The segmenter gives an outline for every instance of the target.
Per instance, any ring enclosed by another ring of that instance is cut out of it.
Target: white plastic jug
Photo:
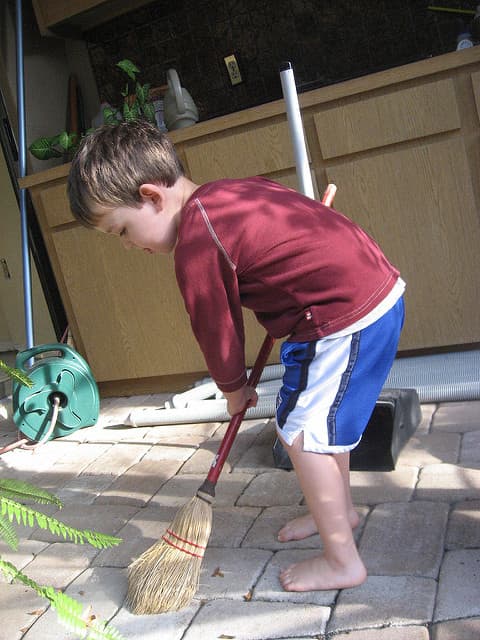
[[[164,97],[164,121],[168,130],[180,129],[195,124],[199,118],[198,110],[191,96],[187,90],[181,86],[178,74],[176,70],[172,68],[167,71],[167,79],[168,89]]]

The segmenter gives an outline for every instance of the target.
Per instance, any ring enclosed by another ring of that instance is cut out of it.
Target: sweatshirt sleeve
[[[246,373],[244,347],[244,325],[236,270],[229,258],[213,239],[205,225],[197,224],[192,241],[181,245],[175,252],[175,267],[177,280],[190,320],[193,332],[203,353],[208,369],[220,390],[230,392],[241,388],[246,382]]]

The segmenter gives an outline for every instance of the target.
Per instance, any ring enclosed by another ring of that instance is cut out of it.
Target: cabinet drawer
[[[454,86],[452,79],[445,79],[419,86],[390,92],[386,95],[367,98],[327,109],[313,116],[323,158],[328,159],[409,140],[420,138],[457,129],[461,126]]]
[[[290,168],[295,166],[294,153],[287,122],[281,122],[216,138],[192,145],[185,149],[185,154],[191,177],[194,182],[201,183],[224,177],[238,178],[256,175],[263,175]]]

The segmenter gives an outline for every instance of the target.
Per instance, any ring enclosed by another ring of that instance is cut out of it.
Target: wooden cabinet
[[[399,267],[407,284],[406,300],[407,318],[400,346],[403,351],[441,348],[480,342],[480,216],[480,46],[303,94],[300,99],[313,179],[318,195],[331,180],[339,187],[334,206],[359,223],[378,241],[391,261]],[[24,179],[33,199],[78,349],[88,360],[104,394],[179,388],[204,374],[204,361],[190,330],[189,321],[176,286],[171,258],[146,256],[137,251],[125,252],[116,239],[82,229],[70,216],[65,189],[68,164]],[[199,183],[226,176],[265,175],[293,187],[297,186],[293,153],[283,100],[169,133],[190,177]],[[247,312],[247,360],[251,365],[265,332]],[[278,358],[278,346],[271,360]]]

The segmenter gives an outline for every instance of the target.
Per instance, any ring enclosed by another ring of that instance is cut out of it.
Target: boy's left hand
[[[242,411],[246,407],[248,402],[248,407],[254,407],[257,405],[258,397],[254,388],[247,385],[244,385],[243,387],[233,392],[224,392],[223,394],[227,400],[227,411],[232,416]]]

